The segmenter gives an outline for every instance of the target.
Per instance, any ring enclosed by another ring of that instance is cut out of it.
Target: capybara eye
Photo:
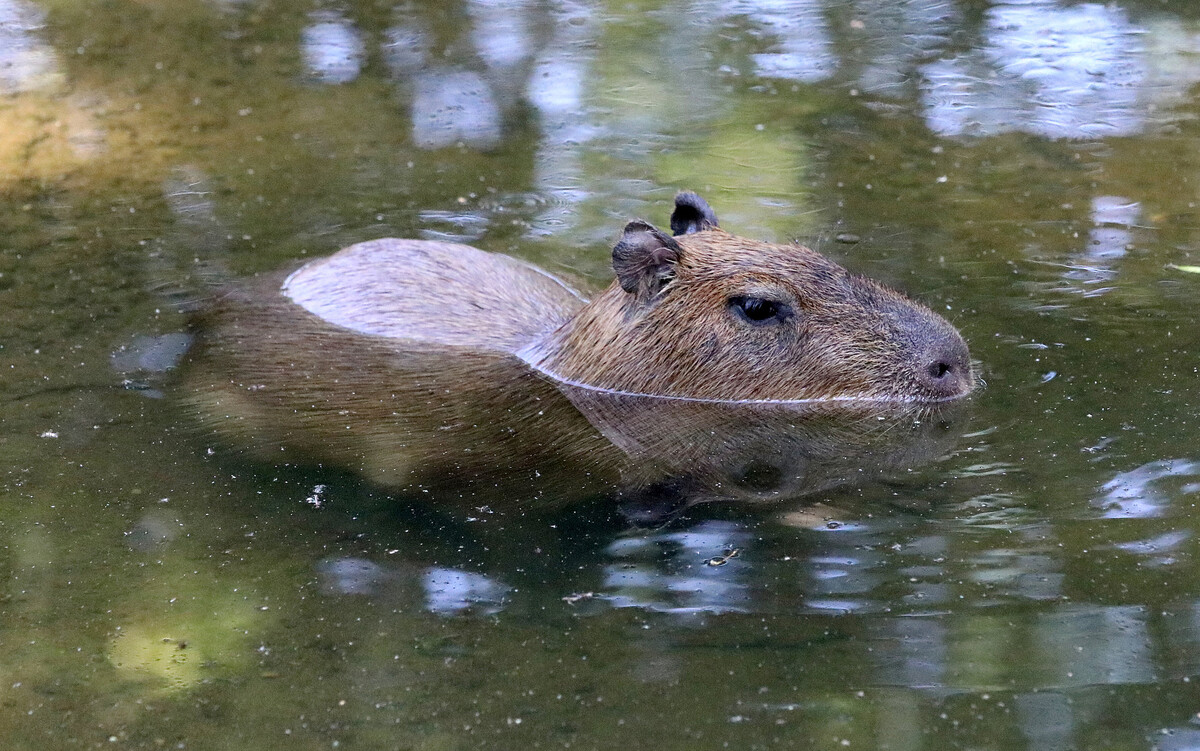
[[[741,318],[752,323],[758,324],[783,321],[791,315],[791,308],[787,304],[759,297],[740,296],[730,298],[729,305]]]

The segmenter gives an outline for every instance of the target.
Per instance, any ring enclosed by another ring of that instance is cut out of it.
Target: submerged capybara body
[[[312,314],[279,293],[285,275],[273,274],[248,284],[236,285],[197,320],[197,340],[185,371],[187,395],[206,425],[269,462],[319,464],[350,469],[387,488],[409,489],[457,483],[490,484],[506,481],[517,486],[547,465],[580,467],[572,473],[585,481],[598,463],[609,464],[615,459],[602,456],[607,443],[546,378],[514,357],[499,354],[487,344],[446,344],[358,332]]]
[[[189,381],[201,411],[219,431],[279,456],[350,466],[392,487],[413,487],[444,477],[491,482],[497,474],[558,463],[576,467],[580,485],[586,485],[620,462],[621,454],[563,395],[566,390],[729,404],[860,402],[930,404],[961,398],[974,386],[966,345],[952,326],[927,309],[800,246],[760,243],[725,233],[703,199],[686,192],[677,197],[670,236],[643,222],[630,222],[612,253],[616,282],[590,300],[557,278],[521,261],[460,245],[408,240],[380,240],[356,245],[295,271],[232,288],[203,316]]]

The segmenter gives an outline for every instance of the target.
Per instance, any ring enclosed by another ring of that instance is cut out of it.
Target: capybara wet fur
[[[680,193],[671,220],[673,237],[642,221],[630,222],[612,252],[616,281],[589,301],[550,275],[514,259],[458,245],[408,240],[383,240],[359,244],[305,266],[283,283],[282,294],[319,316],[362,333],[510,352],[554,379],[607,390],[664,396],[722,400],[803,400],[840,399],[938,401],[964,396],[974,385],[967,348],[958,331],[934,312],[801,246],[771,244],[741,238],[721,230],[709,205],[694,193]]]
[[[229,285],[200,318],[188,381],[200,411],[219,432],[274,453],[348,465],[393,485],[410,485],[446,468],[461,475],[487,475],[506,462],[591,461],[605,440],[569,407],[563,388],[704,402],[937,404],[971,393],[975,383],[966,343],[953,326],[932,311],[799,245],[758,242],[724,232],[709,204],[692,192],[677,195],[669,234],[641,220],[628,223],[612,252],[614,283],[589,299],[565,282],[523,261],[452,243],[394,239],[364,242],[287,272]]]

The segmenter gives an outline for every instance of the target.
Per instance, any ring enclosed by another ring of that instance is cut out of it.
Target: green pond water
[[[1200,13],[1194,3],[904,0],[568,1],[0,0],[0,702],[0,745],[7,749],[131,748],[462,749],[1200,749],[1200,423],[1197,419],[1200,267]],[[920,298],[963,331],[984,381],[932,462],[884,479],[864,478],[767,504],[703,503],[646,526],[621,511],[617,487],[544,511],[520,496],[466,510],[434,492],[389,494],[344,468],[262,462],[215,438],[188,408],[175,365],[206,279],[253,275],[378,236],[452,240],[521,257],[597,289],[611,280],[610,249],[625,222],[639,216],[664,226],[678,189],[702,192],[730,231],[771,241],[804,240],[848,267]]]

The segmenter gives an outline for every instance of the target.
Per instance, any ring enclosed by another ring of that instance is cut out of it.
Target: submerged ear
[[[678,193],[675,199],[675,207],[670,220],[670,224],[673,234],[677,236],[718,228],[718,221],[716,215],[706,201],[695,193],[686,191]]]
[[[612,253],[613,267],[620,284],[626,292],[643,294],[647,297],[655,295],[674,277],[676,265],[679,259],[681,248],[675,240],[651,225],[640,220],[631,222],[625,227],[622,238],[615,246]]]

